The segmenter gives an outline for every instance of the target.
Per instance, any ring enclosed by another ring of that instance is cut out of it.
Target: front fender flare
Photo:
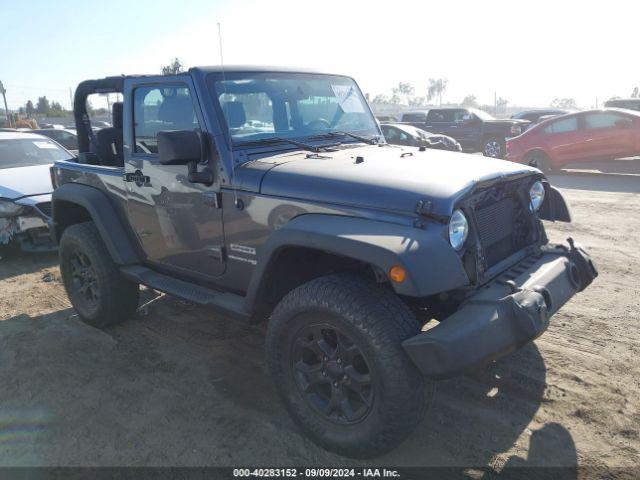
[[[552,221],[571,222],[572,220],[569,208],[563,196],[558,189],[548,184],[545,192],[547,197],[544,202],[539,213],[539,217],[544,220]]]
[[[295,218],[279,229],[272,232],[266,243],[259,249],[257,265],[248,288],[246,300],[248,308],[252,310],[259,293],[266,284],[269,270],[276,262],[279,252],[291,247],[303,247],[315,249],[361,261],[377,267],[386,273],[393,265],[401,265],[407,270],[407,278],[401,283],[391,283],[398,294],[416,297],[421,297],[457,288],[468,284],[469,280],[458,256],[445,239],[443,233],[444,225],[431,223],[424,229],[354,217],[320,214],[305,214]]]

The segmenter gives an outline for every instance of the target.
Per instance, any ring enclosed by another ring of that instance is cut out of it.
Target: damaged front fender
[[[539,213],[539,218],[550,221],[558,221],[570,223],[572,220],[569,208],[564,198],[558,189],[548,184],[547,183],[545,191],[545,199]]]

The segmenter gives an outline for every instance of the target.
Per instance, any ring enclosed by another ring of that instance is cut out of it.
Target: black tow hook
[[[580,281],[580,284],[578,290],[580,292],[584,290],[588,286],[589,286],[598,275],[597,267],[589,255],[578,245],[576,245],[573,239],[570,237],[566,239],[570,247],[568,254],[568,258],[576,267]]]

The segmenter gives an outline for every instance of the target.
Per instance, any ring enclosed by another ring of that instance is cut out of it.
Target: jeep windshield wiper
[[[324,135],[335,137],[336,136],[347,136],[368,144],[373,145],[378,144],[377,138],[369,138],[348,132],[344,131],[331,131]]]
[[[272,137],[245,142],[237,144],[241,146],[250,145],[267,145],[279,143],[288,143],[299,147],[309,151],[317,153],[323,150],[332,145],[319,145],[321,146],[312,145],[287,138],[281,137]]]

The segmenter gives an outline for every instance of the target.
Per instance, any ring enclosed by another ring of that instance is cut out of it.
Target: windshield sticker
[[[34,141],[33,144],[37,147],[41,149],[56,149],[56,146],[52,143],[44,141]]]
[[[337,99],[340,106],[345,113],[363,113],[364,111],[363,106],[357,95],[354,87],[349,85],[333,85],[332,83],[331,87]]]

